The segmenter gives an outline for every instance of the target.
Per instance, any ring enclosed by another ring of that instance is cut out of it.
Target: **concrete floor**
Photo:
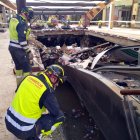
[[[134,39],[140,40],[140,29],[126,28],[120,28],[114,27],[113,29],[109,29],[108,27],[103,26],[102,28],[98,28],[98,26],[91,26],[87,28],[90,30],[92,30],[104,33],[108,33],[112,35],[116,35],[129,38],[130,39],[136,40]]]
[[[132,28],[126,28],[114,27],[111,29],[108,28],[108,26],[102,26],[102,28],[98,28],[98,26],[94,25],[90,25],[88,28],[87,26],[88,30],[91,30],[103,33],[107,33],[111,35],[113,35],[125,37],[131,40],[131,39],[134,40],[140,40],[140,29]],[[72,27],[77,27],[77,24],[73,24],[73,25],[70,26]]]
[[[9,106],[14,95],[14,91],[16,87],[16,83],[14,74],[13,73],[11,61],[11,57],[8,50],[9,38],[8,32],[4,32],[6,33],[0,33],[0,140],[15,140],[14,136],[6,130],[4,119],[5,114],[7,109]]]

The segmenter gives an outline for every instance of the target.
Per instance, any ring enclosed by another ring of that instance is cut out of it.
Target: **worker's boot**
[[[23,78],[23,71],[21,70],[16,70],[16,77],[17,87],[19,85]]]

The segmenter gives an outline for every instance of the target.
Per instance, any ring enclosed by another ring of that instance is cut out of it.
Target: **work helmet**
[[[31,21],[29,20],[33,19],[34,13],[33,9],[30,7],[24,7],[23,9],[22,7],[21,13],[24,13],[28,21]]]
[[[56,64],[54,64],[49,66],[48,66],[45,71],[45,74],[47,71],[47,73],[55,75],[57,78],[58,76],[58,80],[62,83],[64,82],[65,78],[64,73],[64,69],[60,66]]]

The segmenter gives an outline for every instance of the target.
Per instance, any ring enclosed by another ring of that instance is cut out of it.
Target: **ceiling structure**
[[[83,7],[79,6],[75,7],[69,6],[62,6],[64,7],[56,6],[57,7],[53,6],[49,6],[45,7],[37,7],[39,8],[33,7],[36,14],[40,15],[42,14],[46,14],[51,15],[51,14],[55,15],[59,14],[57,15],[63,15],[61,14],[66,15],[73,15],[78,14],[76,15],[81,15],[85,13],[90,9],[93,7]]]
[[[0,0],[0,5],[2,5],[9,9],[13,10],[14,12],[16,10],[16,6],[8,0]]]
[[[40,15],[44,14],[45,15],[55,15],[53,14],[62,15],[82,15],[86,13],[91,9],[96,8],[98,9],[99,8],[98,4],[101,3],[105,4],[105,0],[95,0],[97,1],[93,0],[26,0],[26,5],[29,6],[33,7],[33,8],[35,12],[35,14]]]
[[[33,7],[34,10],[36,15],[70,15],[85,15],[86,19],[91,20],[95,18],[98,14],[99,13],[110,3],[115,0],[11,0],[9,0],[14,2],[15,1],[17,2],[17,8],[19,13],[21,9],[21,8],[26,5],[26,6],[31,7]]]

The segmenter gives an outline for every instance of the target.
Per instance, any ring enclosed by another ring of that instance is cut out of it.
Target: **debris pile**
[[[30,59],[30,63],[32,66],[32,71],[35,72],[41,71],[44,70],[44,66],[41,59],[40,52],[40,48],[42,50],[44,47],[44,45],[40,42],[36,40],[32,37],[32,39],[31,37],[28,41],[29,48],[33,56],[34,57]]]
[[[116,75],[116,73],[114,73],[117,69],[114,68],[114,70],[112,69],[115,65],[121,67],[122,70],[124,66],[127,66],[129,70],[129,68],[127,63],[127,57],[124,56],[124,60],[121,59],[121,61],[118,59],[120,58],[119,54],[114,58],[111,56],[120,49],[120,46],[112,46],[109,42],[105,43],[89,48],[85,48],[79,47],[75,44],[74,44],[70,46],[66,46],[65,43],[61,48],[60,46],[52,47],[47,47],[40,42],[32,38],[32,39],[29,40],[29,43],[32,49],[31,50],[33,54],[34,57],[32,61],[33,68],[39,67],[39,71],[44,69],[49,65],[56,63],[64,65],[68,65],[75,68],[82,68],[87,69],[91,71],[95,71],[96,72],[104,75],[105,73],[109,74],[109,71],[105,72],[105,67],[109,67],[111,72],[112,71],[113,71],[108,77],[113,81],[119,86],[125,88],[137,88],[140,86],[139,84],[139,80],[136,80],[133,76],[129,78],[125,77],[126,78],[122,79],[123,76],[118,76],[122,78],[117,80]],[[110,77],[113,77],[110,75],[114,75],[114,79]],[[129,66],[132,67],[130,64]],[[126,74],[126,69],[125,72]]]

